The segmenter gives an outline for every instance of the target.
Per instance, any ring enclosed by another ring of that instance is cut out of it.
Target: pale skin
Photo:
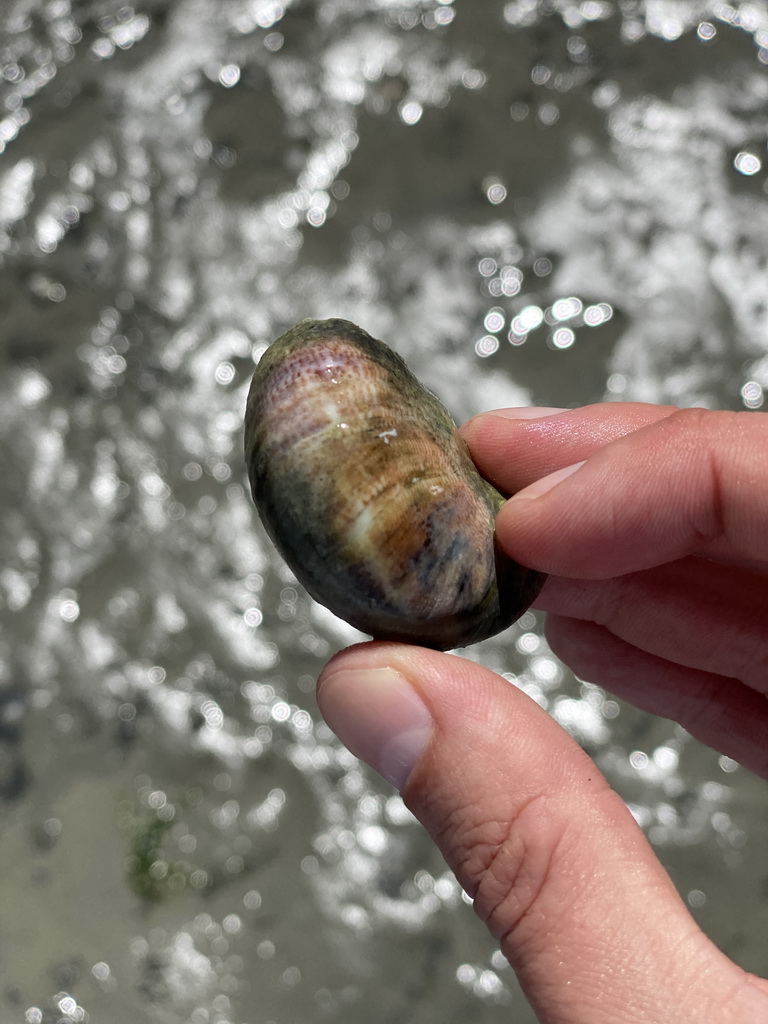
[[[527,696],[494,673],[463,658],[404,645],[369,642],[336,654],[319,678],[318,702],[327,721],[349,748],[394,784],[435,841],[514,968],[541,1024],[757,1024],[768,1019],[768,981],[747,974],[723,955],[699,929],[626,807],[575,742]],[[496,536],[513,558],[550,574],[535,607],[548,612],[547,637],[555,653],[578,674],[648,711],[677,721],[701,741],[768,779],[768,414],[715,412],[617,402],[572,410],[505,410],[476,417],[461,429],[479,469],[503,491],[517,494],[499,513]]]

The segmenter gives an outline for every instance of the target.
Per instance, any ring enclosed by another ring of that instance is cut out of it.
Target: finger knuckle
[[[502,941],[521,931],[525,923],[536,929],[536,923],[551,919],[551,908],[543,909],[552,880],[562,879],[564,854],[568,844],[567,831],[558,814],[553,813],[548,797],[543,793],[529,798],[518,807],[512,820],[483,819],[474,822],[465,820],[463,828],[453,836],[454,847],[468,893],[473,899],[476,912],[496,938]]]

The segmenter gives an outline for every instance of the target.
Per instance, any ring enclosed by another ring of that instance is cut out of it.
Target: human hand
[[[580,676],[604,687],[646,711],[676,720],[697,738],[767,778],[768,774],[768,414],[682,410],[637,404],[602,404],[545,417],[520,418],[521,410],[480,416],[465,426],[465,434],[480,470],[505,493],[525,491],[503,509],[496,523],[501,546],[525,564],[551,573],[535,606],[548,612],[547,638],[553,651]]]
[[[490,671],[459,657],[396,644],[370,642],[334,656],[319,679],[318,700],[324,716],[345,744],[397,787],[436,842],[510,961],[541,1021],[550,1024],[691,1024],[751,1024],[768,1019],[768,982],[750,976],[728,960],[699,930],[624,804],[579,747],[533,700]],[[555,650],[581,674],[648,709],[679,720],[687,729],[756,770],[768,774],[768,608],[768,427],[762,414],[721,414],[634,405],[608,405],[531,420],[485,414],[463,430],[482,472],[507,492],[539,482],[503,509],[496,524],[500,543],[525,564],[551,573],[537,604],[550,611],[550,640]],[[559,484],[545,494],[542,475],[559,472]],[[560,470],[582,461],[584,465],[569,477]]]

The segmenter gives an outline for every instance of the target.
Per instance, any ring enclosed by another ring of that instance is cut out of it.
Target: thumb
[[[541,1021],[550,1024],[620,1024],[641,1021],[681,1024],[696,1020],[738,1024],[768,1019],[768,986],[738,969],[700,932],[622,801],[607,785],[590,759],[533,700],[495,674],[460,657],[402,645],[371,642],[348,649],[332,659],[318,682],[318,703],[327,722],[345,744],[402,791],[406,803],[430,833],[514,968]]]

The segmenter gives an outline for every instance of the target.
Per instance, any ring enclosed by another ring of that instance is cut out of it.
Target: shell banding
[[[245,455],[253,497],[266,530],[300,582],[315,599],[354,626],[376,638],[406,641],[444,650],[482,640],[507,627],[529,606],[545,577],[512,561],[495,544],[494,521],[504,499],[477,471],[450,415],[390,348],[350,322],[332,319],[303,321],[272,343],[255,370],[248,398],[245,427]]]

